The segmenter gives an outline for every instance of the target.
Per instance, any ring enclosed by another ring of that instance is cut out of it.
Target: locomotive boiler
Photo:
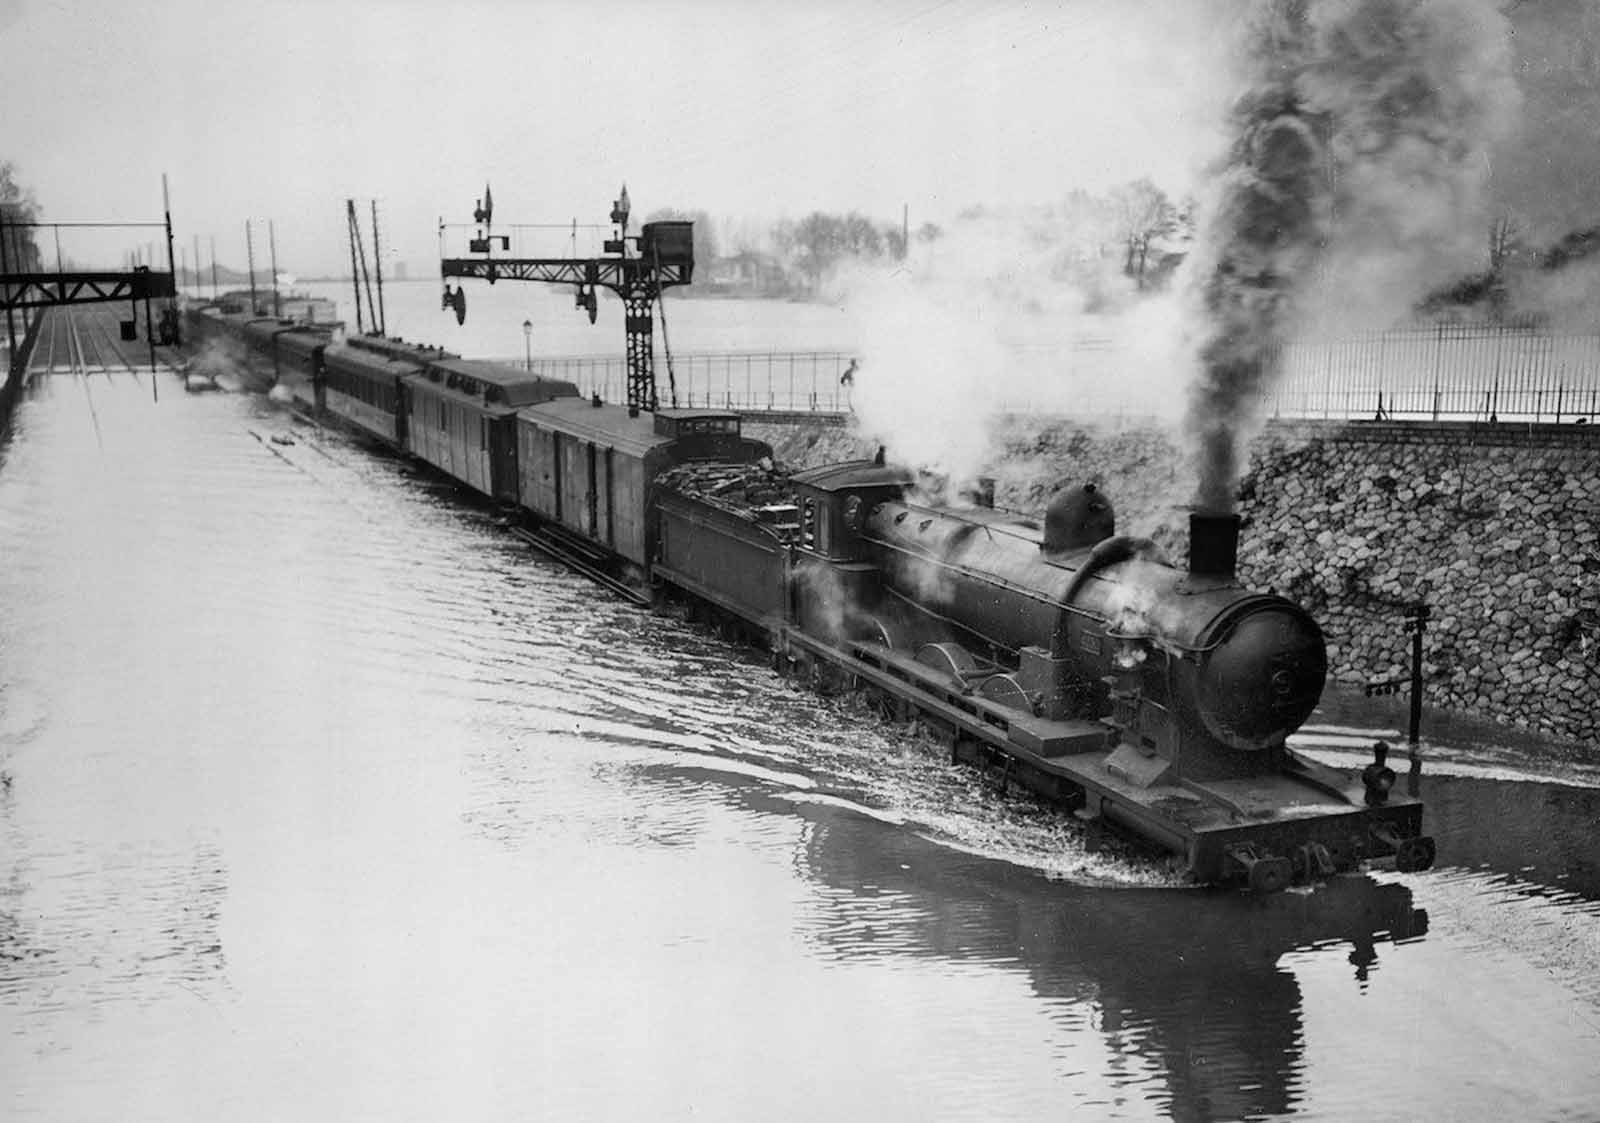
[[[1024,658],[1048,673],[1030,676],[1040,683],[1038,708],[1053,717],[1099,717],[1109,697],[1130,701],[1119,720],[1131,739],[1156,749],[1195,777],[1237,773],[1244,758],[1217,749],[1250,753],[1278,746],[1314,711],[1326,678],[1326,653],[1320,628],[1302,608],[1280,597],[1244,590],[1234,580],[1237,516],[1196,514],[1191,518],[1192,558],[1187,573],[1174,568],[1150,540],[1116,536],[1110,502],[1090,485],[1061,495],[1048,511],[1042,538],[1026,523],[917,509],[903,503],[881,503],[867,521],[863,535],[880,548],[885,570],[904,603],[955,625],[965,640],[986,651]]]

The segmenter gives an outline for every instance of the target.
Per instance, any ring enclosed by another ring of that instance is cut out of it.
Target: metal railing
[[[675,383],[678,406],[778,412],[842,412],[848,409],[850,386],[841,381],[853,358],[842,350],[803,352],[703,352],[673,356],[671,381],[664,358],[655,363],[658,392],[663,405],[671,404],[671,383]],[[585,395],[599,393],[605,401],[626,401],[626,363],[622,356],[577,356],[533,359],[530,366],[535,374],[574,382]]]
[[[1600,421],[1600,335],[1560,334],[1497,324],[1444,324],[1365,334],[1347,339],[1294,342],[1280,351],[1281,375],[1260,402],[1265,415],[1287,419],[1491,420],[1553,422]],[[853,388],[844,378],[855,358],[844,350],[795,352],[705,352],[673,356],[678,405],[757,412],[847,413]],[[1126,363],[1136,360],[1109,339],[1084,337],[1067,346],[1071,381],[1049,386],[1037,379],[1027,394],[1004,393],[984,404],[1009,412],[1126,418],[1147,412],[1118,387]],[[622,356],[574,356],[531,360],[536,374],[573,381],[583,393],[618,402],[625,400],[626,372]],[[670,401],[666,362],[657,358],[657,381],[663,405]]]
[[[1562,422],[1595,419],[1600,408],[1600,335],[1559,334],[1497,324],[1441,324],[1424,328],[1394,330],[1335,341],[1293,343],[1282,349],[1282,375],[1265,403],[1271,415],[1292,418]]]

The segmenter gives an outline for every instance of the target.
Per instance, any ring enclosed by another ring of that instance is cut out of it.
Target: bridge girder
[[[175,280],[170,272],[137,271],[125,272],[0,273],[0,308],[7,310],[56,307],[65,305],[168,298],[176,296]]]

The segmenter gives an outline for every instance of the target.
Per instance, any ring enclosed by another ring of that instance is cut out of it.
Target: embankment
[[[17,397],[27,377],[27,368],[30,361],[43,319],[43,313],[33,312],[31,318],[25,310],[16,325],[18,327],[15,351],[10,350],[9,341],[4,349],[5,361],[0,370],[0,425],[4,425],[9,419]]]

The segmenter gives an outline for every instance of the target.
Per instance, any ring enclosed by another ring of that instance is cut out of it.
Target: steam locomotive
[[[1239,529],[1236,515],[1195,513],[1187,568],[1174,567],[1155,542],[1118,534],[1111,498],[1090,483],[1060,491],[1040,521],[997,510],[982,497],[961,506],[923,500],[914,475],[879,458],[787,473],[772,468],[770,446],[742,435],[739,414],[707,408],[637,412],[580,395],[572,384],[393,340],[335,337],[330,330],[204,309],[190,313],[192,337],[231,336],[272,365],[275,379],[305,405],[422,460],[513,513],[526,540],[641,603],[670,596],[760,639],[779,668],[823,689],[865,690],[888,714],[917,720],[946,740],[952,754],[1070,809],[1094,831],[1105,825],[1172,855],[1194,879],[1269,892],[1390,857],[1401,870],[1425,869],[1435,860],[1418,799],[1399,790],[1381,751],[1359,775],[1321,765],[1288,748],[1285,741],[1313,712],[1326,681],[1326,643],[1316,621],[1290,600],[1241,587],[1234,573]]]

